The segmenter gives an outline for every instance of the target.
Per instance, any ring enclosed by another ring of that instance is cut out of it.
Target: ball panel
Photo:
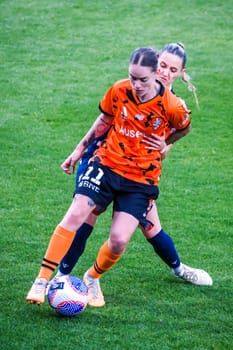
[[[82,280],[76,277],[72,276],[63,276],[55,278],[48,291],[48,296],[47,294],[49,304],[52,308],[56,310],[57,313],[64,316],[74,316],[84,311],[87,305],[88,299],[88,289]]]
[[[56,310],[58,313],[64,316],[71,316],[76,315],[84,311],[86,304],[84,303],[79,302],[75,302],[70,300],[71,301],[64,301],[58,304]]]

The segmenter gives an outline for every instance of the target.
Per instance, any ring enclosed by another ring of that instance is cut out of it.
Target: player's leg
[[[101,169],[100,164],[93,162],[88,168],[81,180],[76,188],[76,193],[70,207],[62,220],[54,232],[51,238],[38,276],[28,294],[26,298],[27,302],[42,304],[44,301],[44,297],[48,281],[56,268],[69,249],[75,236],[75,233],[86,220],[90,213],[95,209],[96,205],[95,203],[101,203],[105,209],[113,199],[114,195],[111,186],[105,174],[105,169]],[[94,181],[97,177],[99,181]]]
[[[100,288],[99,279],[103,274],[105,272],[112,268],[119,260],[123,254],[131,237],[138,225],[138,223],[142,221],[146,214],[149,200],[153,194],[156,199],[158,195],[158,188],[153,186],[149,186],[135,183],[131,181],[122,179],[118,182],[124,185],[124,191],[114,197],[114,214],[109,239],[101,248],[94,264],[84,275],[84,280],[89,289],[89,305],[96,307],[105,305],[105,303],[102,292]]]
[[[62,220],[55,230],[51,237],[47,250],[43,259],[39,273],[28,294],[26,299],[29,303],[33,303],[42,304],[44,301],[45,293],[47,284],[51,276],[63,257],[67,252],[74,238],[76,230],[81,226],[91,212],[95,206],[94,202],[88,197],[84,195],[76,195],[73,200],[67,212]]]
[[[212,280],[208,273],[203,270],[199,269],[195,269],[183,264],[180,260],[179,255],[177,251],[174,243],[171,237],[162,229],[159,218],[157,208],[154,201],[153,205],[147,215],[147,218],[153,225],[152,229],[148,231],[141,227],[142,230],[149,243],[153,246],[154,250],[158,255],[170,268],[173,273],[178,277],[184,280],[193,284],[200,285],[212,285]]]
[[[73,269],[77,263],[79,259],[84,252],[86,245],[86,243],[94,228],[98,216],[106,210],[106,209],[101,207],[97,205],[96,207],[88,217],[86,221],[76,232],[75,238],[74,239],[68,251],[64,257],[63,258],[59,266],[57,274],[54,276],[56,277],[70,274]]]
[[[100,249],[97,256],[96,260],[92,267],[85,273],[84,277],[84,281],[88,287],[88,305],[95,307],[100,307],[105,304],[104,297],[99,284],[99,279],[104,273],[112,268],[120,259],[123,254],[132,235],[137,227],[139,222],[136,218],[129,214],[124,212],[114,212],[113,218],[112,225],[109,238],[103,245]]]
[[[147,239],[148,242],[152,245],[155,252],[170,268],[174,269],[179,268],[180,264],[180,259],[172,238],[162,229],[157,209],[154,201],[146,217],[148,221],[152,223],[152,227],[149,231],[145,229],[141,226],[142,231]]]
[[[76,232],[75,237],[68,251],[64,257],[63,258],[59,266],[58,272],[55,277],[70,274],[76,264],[83,253],[84,252],[87,240],[91,234],[92,232],[97,219],[96,215],[92,213],[91,212],[86,221]]]
[[[68,251],[62,260],[59,266],[58,271],[55,277],[70,274],[76,264],[83,253],[84,252],[87,240],[91,234],[96,223],[97,217],[100,213],[104,211],[104,209],[97,206],[94,210],[88,217],[86,221],[76,232],[75,237]],[[93,156],[93,153],[96,148],[96,143],[93,143],[88,149],[80,161],[79,164],[76,175],[76,191],[78,187],[83,175],[87,171],[89,159]]]

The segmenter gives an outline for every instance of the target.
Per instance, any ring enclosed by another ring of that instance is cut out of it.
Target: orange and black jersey
[[[160,91],[158,95],[145,103],[141,103],[135,94],[130,83],[129,78],[115,83],[106,93],[99,105],[101,112],[113,118],[113,126],[100,147],[96,150],[94,159],[98,159],[102,164],[111,168],[111,170],[128,179],[145,184],[157,185],[158,183],[161,171],[161,156],[160,151],[148,150],[142,140],[144,135],[158,134],[160,137],[165,131],[168,136],[172,129],[181,130],[187,127],[190,123],[190,119],[189,110],[183,105],[178,97],[160,83]]]

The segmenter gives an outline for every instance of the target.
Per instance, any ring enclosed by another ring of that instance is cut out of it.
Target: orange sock
[[[39,273],[38,278],[44,278],[47,280],[49,280],[54,271],[68,250],[72,242],[75,235],[75,232],[70,231],[58,225],[55,230],[52,236],[51,237],[47,250],[42,262],[41,266],[42,266]]]
[[[113,265],[117,263],[123,254],[123,252],[120,254],[113,254],[108,246],[108,241],[106,241],[100,249],[96,260],[93,266],[89,269],[88,273],[89,273],[91,277],[96,278],[100,278],[104,272],[105,272],[109,270],[113,267]]]

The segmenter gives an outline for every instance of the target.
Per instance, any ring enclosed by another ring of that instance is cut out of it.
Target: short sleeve
[[[172,107],[169,112],[170,115],[169,116],[171,126],[177,130],[181,130],[186,128],[191,122],[191,120],[190,116],[191,112],[187,107],[183,100],[175,96],[174,95],[174,100],[170,107]]]
[[[109,116],[114,116],[114,101],[117,98],[115,93],[114,86],[111,86],[105,94],[103,98],[101,100],[99,106],[100,111],[105,114]]]

